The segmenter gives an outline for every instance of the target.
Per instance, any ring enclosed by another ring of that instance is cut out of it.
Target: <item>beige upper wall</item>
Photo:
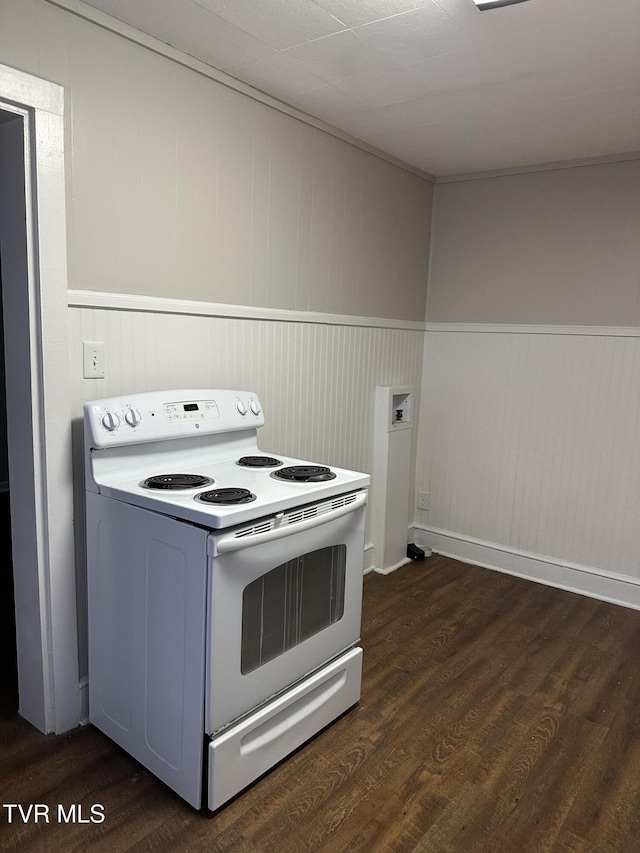
[[[427,319],[432,322],[640,326],[640,160],[626,161],[440,184],[435,186]]]
[[[395,319],[424,320],[432,187],[428,181],[107,30],[41,0],[0,0],[0,62],[64,85],[66,101],[69,284],[71,288]]]

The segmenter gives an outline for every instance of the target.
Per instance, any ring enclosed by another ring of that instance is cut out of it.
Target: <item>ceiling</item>
[[[531,0],[480,12],[470,0],[88,0],[92,6],[431,175],[442,176],[612,155],[640,150],[640,0]]]

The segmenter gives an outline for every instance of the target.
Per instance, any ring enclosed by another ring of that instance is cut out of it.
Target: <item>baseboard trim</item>
[[[591,567],[557,561],[549,557],[522,552],[493,543],[475,539],[449,531],[415,525],[411,531],[414,542],[421,547],[429,547],[436,553],[479,566],[524,578],[536,582],[629,608],[640,610],[640,579],[611,573]]]
[[[382,568],[378,567],[374,567],[373,570],[375,572],[382,575],[387,575],[395,571],[411,562],[410,558],[405,558],[393,566]]]
[[[365,544],[364,555],[364,559],[363,572],[365,575],[370,573],[375,570],[374,562],[375,556],[375,550],[373,542],[368,542]]]

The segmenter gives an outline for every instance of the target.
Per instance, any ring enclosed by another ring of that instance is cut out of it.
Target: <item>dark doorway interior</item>
[[[0,719],[6,719],[16,714],[18,707],[18,689],[15,611],[13,577],[9,489],[5,377],[4,342],[1,286],[0,288]]]

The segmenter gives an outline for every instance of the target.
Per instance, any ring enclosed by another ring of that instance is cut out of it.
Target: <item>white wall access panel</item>
[[[411,386],[378,386],[376,390],[374,411],[371,498],[371,527],[375,532],[375,570],[381,573],[387,573],[408,562],[407,556],[409,501],[413,490],[414,478],[412,473],[413,399],[413,390]]]

